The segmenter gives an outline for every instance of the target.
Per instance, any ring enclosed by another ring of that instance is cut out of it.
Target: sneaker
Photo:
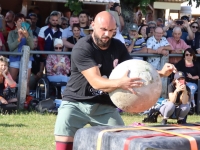
[[[161,125],[166,125],[167,124],[167,120],[165,119],[164,118],[161,122]]]
[[[184,124],[184,120],[177,120],[177,123],[180,124]]]

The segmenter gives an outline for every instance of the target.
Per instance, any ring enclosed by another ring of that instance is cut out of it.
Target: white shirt
[[[160,41],[157,41],[153,35],[152,37],[150,37],[147,41],[147,48],[154,50],[157,50],[159,47],[166,46],[170,45],[166,38],[164,37],[162,37]],[[159,69],[160,69],[160,62],[161,58],[159,57],[148,57],[147,62],[149,62],[154,68]]]
[[[113,38],[120,40],[123,44],[125,44],[125,40],[123,36],[121,34],[118,29],[117,30],[116,34]]]

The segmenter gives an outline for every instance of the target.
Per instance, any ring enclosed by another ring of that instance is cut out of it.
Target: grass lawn
[[[56,115],[50,114],[44,114],[44,115],[34,112],[21,112],[16,114],[8,115],[0,115],[0,141],[1,143],[0,150],[54,150],[55,148],[53,131],[54,129],[54,125],[56,117]],[[122,117],[126,125],[130,125],[134,122],[142,122],[143,116],[138,115],[122,114]],[[189,116],[187,121],[188,123],[195,122],[199,122],[199,116],[195,115],[191,116]],[[169,120],[170,123],[174,123],[177,121],[175,120]],[[161,119],[159,116],[158,120],[160,123]],[[145,124],[148,125],[155,125],[153,124]]]

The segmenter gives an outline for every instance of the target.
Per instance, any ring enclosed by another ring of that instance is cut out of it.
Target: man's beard
[[[53,27],[57,27],[59,25],[55,24],[55,25],[50,23],[50,26]]]
[[[103,42],[101,39],[101,38],[98,37],[95,33],[94,31],[94,38],[97,46],[101,48],[105,48],[109,47],[111,40],[112,39],[107,36],[102,36],[102,38],[109,38],[107,42]]]

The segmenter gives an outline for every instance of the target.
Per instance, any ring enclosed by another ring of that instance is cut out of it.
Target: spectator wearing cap
[[[58,54],[60,55],[48,55],[46,62],[46,64],[47,78],[48,78],[50,82],[68,82],[69,78],[68,76],[70,72],[70,60],[67,55],[62,55]],[[54,44],[54,50],[57,52],[61,52],[63,49],[63,41],[60,39],[56,38],[54,41],[53,46]],[[66,86],[62,86],[61,89],[61,95],[64,90]]]
[[[174,79],[168,86],[168,98],[169,98],[167,102],[160,108],[160,111],[163,117],[163,119],[161,123],[163,125],[167,124],[167,120],[174,112],[176,107],[179,107],[180,111],[177,122],[179,124],[183,124],[184,119],[188,113],[190,109],[190,103],[189,105],[190,97],[190,91],[189,87],[185,84],[185,76],[183,72],[179,71],[174,75]]]
[[[38,36],[40,29],[40,28],[36,26],[38,18],[37,19],[37,14],[33,13],[31,13],[27,16],[31,19],[31,27],[33,34],[33,35],[38,37]]]
[[[83,32],[84,30],[85,35],[92,35],[93,31],[93,29],[91,25],[90,25],[88,29],[84,29]]]
[[[180,54],[184,52],[187,48],[190,48],[190,46],[186,44],[186,42],[185,41],[181,39],[182,31],[180,27],[175,27],[173,30],[173,37],[171,37],[167,38],[167,39],[170,44],[172,48],[173,49],[169,52],[171,53]],[[170,63],[175,64],[181,60],[181,57],[170,57],[169,60]]]
[[[167,37],[172,37],[173,29],[175,27],[180,27],[182,29],[182,33],[181,38],[182,39],[185,41],[188,40],[192,40],[194,39],[194,35],[189,25],[189,17],[185,16],[182,16],[181,19],[176,20],[170,23],[166,26],[164,27],[164,31],[167,31],[167,36],[165,37],[169,38]]]
[[[137,24],[133,24],[131,28],[129,30],[129,34],[126,36],[124,36],[125,42],[125,44],[129,53],[147,53],[146,43],[144,38],[140,35],[138,33],[138,28]],[[141,56],[140,59],[143,59]],[[132,57],[135,58],[137,57]]]
[[[169,50],[173,49],[172,48],[171,46],[165,37],[163,37],[164,32],[162,28],[160,27],[156,27],[154,31],[154,35],[147,40],[147,52],[153,54],[161,54],[165,56],[167,56],[169,54]],[[148,57],[147,61],[151,64],[154,68],[159,70],[161,66],[160,65],[161,59],[160,55],[158,58],[158,56],[154,57],[156,56],[152,57]]]

